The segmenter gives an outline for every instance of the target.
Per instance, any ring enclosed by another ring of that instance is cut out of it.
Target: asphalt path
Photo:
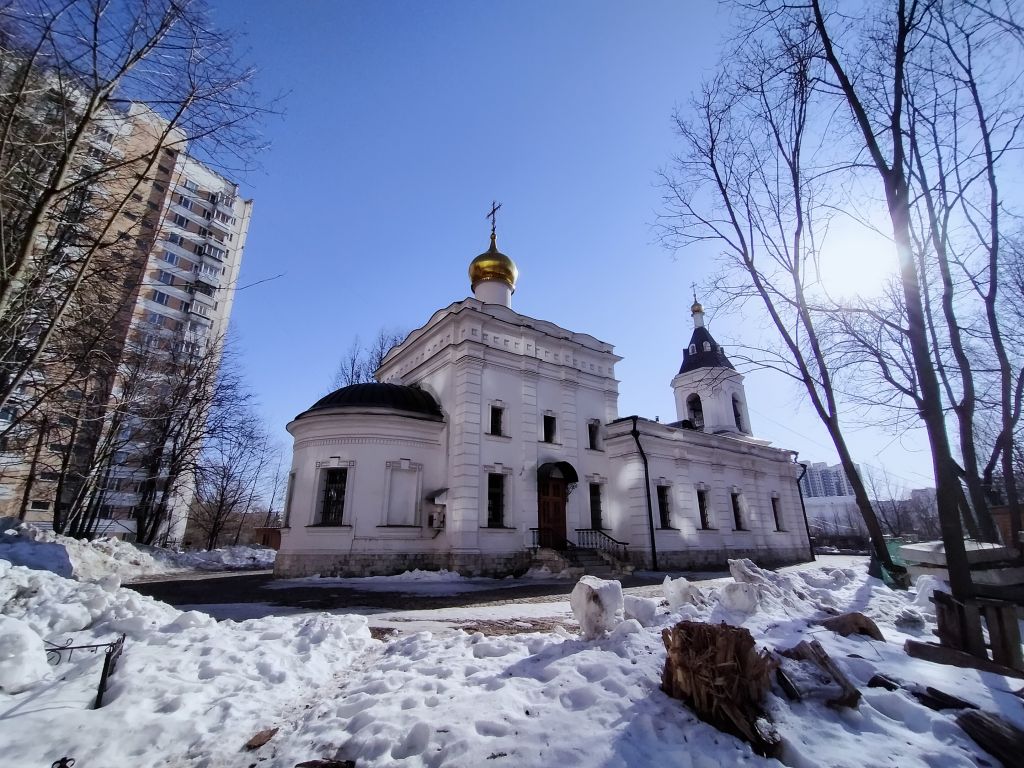
[[[511,587],[498,580],[499,586],[449,594],[424,593],[411,584],[405,591],[398,582],[385,591],[378,589],[361,589],[351,582],[341,585],[311,585],[298,580],[276,583],[270,571],[225,573],[194,573],[126,585],[137,591],[172,605],[201,609],[203,605],[261,603],[290,609],[335,611],[339,609],[351,609],[359,611],[394,611],[508,604],[518,602],[565,601],[576,583],[576,579],[555,579],[543,581],[517,580]],[[694,582],[710,582],[729,577],[728,570],[691,572],[642,572],[619,578],[624,589],[634,594],[657,594],[666,574],[675,578],[683,576]],[[825,555],[814,562],[784,567],[783,571],[806,569],[825,565],[845,567],[857,562],[866,562],[866,557]]]

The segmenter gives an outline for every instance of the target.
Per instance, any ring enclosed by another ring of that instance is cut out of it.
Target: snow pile
[[[690,583],[686,578],[673,579],[667,575],[662,585],[665,597],[671,610],[677,610],[684,605],[689,604],[699,605],[703,603],[703,595],[699,587]]]
[[[582,635],[584,639],[594,639],[613,629],[623,618],[623,595],[620,582],[605,580],[585,574],[577,583],[570,596],[570,603],[573,613],[580,625]]]
[[[363,617],[354,616],[273,617],[257,621],[220,623],[196,611],[183,613],[130,590],[68,580],[47,572],[0,563],[0,667],[5,674],[0,709],[8,714],[0,729],[5,766],[48,765],[64,755],[86,757],[95,765],[122,765],[128,755],[147,755],[134,761],[148,765],[162,764],[170,753],[178,756],[175,764],[233,765],[244,742],[284,710],[290,711],[334,684],[334,678],[375,645]],[[42,639],[60,643],[72,638],[75,645],[110,642],[125,633],[124,653],[109,683],[102,710],[92,710],[103,654],[78,651],[58,666],[38,667]],[[10,662],[25,660],[34,665],[35,679],[7,688]]]
[[[47,570],[62,576],[83,581],[93,581],[113,576],[125,582],[145,577],[163,575],[195,570],[225,570],[272,567],[276,554],[274,550],[245,547],[229,547],[208,552],[175,552],[154,547],[142,547],[114,538],[105,538],[88,541],[68,537],[26,524],[0,532],[0,560],[38,570]]]
[[[623,595],[624,618],[629,619],[635,619],[641,626],[646,627],[652,626],[655,622],[658,605],[658,601],[654,599],[631,595]]]
[[[46,570],[68,578],[73,577],[83,581],[91,581],[113,574],[125,581],[140,576],[166,573],[170,569],[151,555],[130,544],[117,539],[79,540],[24,524],[15,529],[9,529],[0,535],[0,559],[37,570]]]
[[[277,552],[271,549],[237,545],[208,551],[190,552],[174,552],[166,550],[154,550],[155,556],[170,567],[183,570],[215,570],[269,569],[273,568]]]
[[[27,623],[11,617],[0,615],[0,692],[15,694],[24,691],[48,675],[50,670],[42,640]]]
[[[748,559],[729,560],[729,568],[734,581],[718,591],[719,606],[727,611],[742,613],[758,612],[809,616],[819,614],[832,615],[850,610],[863,610],[867,615],[871,615],[866,598],[862,607],[848,608],[849,588],[862,580],[854,569],[829,567],[786,573],[773,572],[760,568]],[[908,601],[891,590],[885,589],[886,603],[875,607],[882,612],[872,618],[891,618],[890,613],[908,608]],[[875,589],[880,589],[881,582],[877,582]]]

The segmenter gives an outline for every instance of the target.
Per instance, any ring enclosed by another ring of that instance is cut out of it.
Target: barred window
[[[488,482],[487,511],[488,514],[487,526],[494,528],[504,527],[505,478],[503,474],[497,473],[488,473]]]
[[[324,471],[324,481],[319,520],[320,525],[343,525],[343,519],[345,496],[347,485],[347,468],[332,468]]]

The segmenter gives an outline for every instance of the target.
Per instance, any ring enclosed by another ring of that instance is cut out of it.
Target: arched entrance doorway
[[[578,474],[569,462],[549,462],[538,467],[537,481],[538,497],[538,546],[562,550],[566,548],[567,534],[566,507],[568,497],[578,481]]]

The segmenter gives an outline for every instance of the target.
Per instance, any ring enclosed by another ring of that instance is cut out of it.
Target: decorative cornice
[[[318,447],[334,445],[395,445],[436,448],[442,445],[439,441],[393,438],[373,437],[338,437],[334,438],[311,438],[295,442],[295,450],[311,447]]]

